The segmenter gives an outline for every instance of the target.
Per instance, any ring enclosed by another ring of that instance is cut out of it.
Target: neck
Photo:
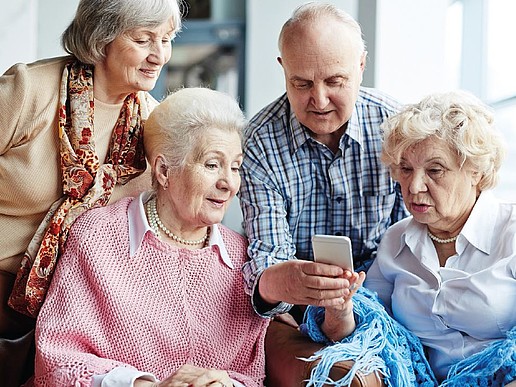
[[[150,225],[157,236],[161,239],[162,237],[162,233],[172,240],[175,243],[189,247],[189,248],[204,247],[207,245],[209,238],[209,228],[206,229],[206,233],[202,238],[194,240],[184,238],[174,233],[165,226],[161,220],[157,211],[156,198],[152,198],[147,202],[145,207],[148,220]]]

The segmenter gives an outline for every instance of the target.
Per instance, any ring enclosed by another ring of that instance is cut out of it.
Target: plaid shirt
[[[385,119],[399,111],[399,104],[391,98],[373,89],[361,88],[354,110],[346,131],[340,140],[339,151],[336,155],[324,145],[314,140],[296,118],[285,94],[259,112],[250,122],[245,132],[244,153],[240,198],[244,219],[244,229],[250,243],[248,251],[250,259],[243,268],[248,294],[253,294],[260,275],[268,266],[291,259],[312,260],[311,237],[316,234],[348,235],[352,242],[356,268],[375,256],[377,247],[383,234],[389,226],[408,215],[403,203],[399,186],[391,178],[388,168],[381,164],[380,157],[382,143],[380,125]],[[260,314],[267,316],[288,311],[292,305],[281,302],[275,309]]]

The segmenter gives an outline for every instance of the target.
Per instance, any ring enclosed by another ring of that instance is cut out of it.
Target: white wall
[[[246,95],[247,115],[250,117],[285,92],[285,84],[282,69],[276,59],[279,54],[277,46],[277,41],[282,25],[290,16],[293,10],[298,6],[306,2],[306,0],[247,0],[246,16]],[[357,0],[331,0],[326,2],[332,3],[343,9],[356,18],[357,14]]]
[[[0,74],[4,73],[10,66],[17,62],[31,62],[37,55],[37,0],[20,0],[14,1],[0,0]]]
[[[79,0],[18,0],[14,1],[6,0],[0,0],[0,75],[12,65],[19,62],[28,63],[38,59],[62,55],[65,53],[60,44],[60,36],[72,19]]]
[[[376,80],[376,87],[392,95],[405,103],[416,102],[425,95],[432,92],[447,90],[458,87],[458,81],[457,77],[450,67],[453,63],[447,49],[452,42],[446,23],[447,10],[450,0],[415,1],[411,0],[378,0],[376,56],[375,76]]]

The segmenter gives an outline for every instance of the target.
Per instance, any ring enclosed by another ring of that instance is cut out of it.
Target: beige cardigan
[[[0,270],[16,273],[26,248],[36,230],[52,203],[61,196],[62,188],[60,173],[60,163],[57,118],[59,86],[64,65],[70,57],[61,57],[43,60],[30,64],[17,64],[10,68],[0,79]],[[107,105],[95,99],[94,128],[94,135],[97,152],[100,160],[105,159],[111,137],[112,129],[118,117],[121,105]],[[149,189],[151,184],[149,167],[145,173],[134,179],[124,186],[116,186],[111,202],[116,201],[119,197],[134,195],[144,189]],[[158,103],[147,93],[141,92],[143,120]]]

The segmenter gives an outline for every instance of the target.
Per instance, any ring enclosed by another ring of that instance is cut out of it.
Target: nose
[[[329,105],[329,100],[327,91],[324,85],[314,85],[312,89],[311,94],[312,103],[317,110],[322,110],[327,107],[328,103]]]
[[[221,190],[230,191],[234,195],[239,190],[241,181],[240,174],[236,172],[229,168],[230,169],[224,169],[217,183],[217,188]]]
[[[409,189],[410,193],[415,194],[416,194],[420,192],[424,192],[427,190],[426,179],[426,174],[422,171],[414,171],[410,179],[409,184]]]
[[[169,52],[170,54],[170,46],[166,46],[165,48],[161,42],[162,41],[158,41],[153,44],[152,44],[148,58],[150,62],[155,64],[162,65],[167,61],[167,56],[170,57]]]

